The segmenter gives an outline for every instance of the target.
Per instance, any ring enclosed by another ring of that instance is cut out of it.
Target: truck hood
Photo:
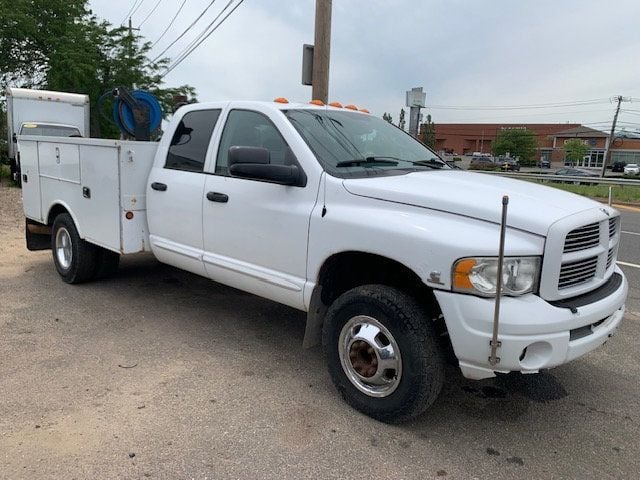
[[[370,177],[359,179],[344,179],[343,184],[347,191],[354,195],[416,206],[466,216],[499,224],[501,220],[502,196],[509,195],[507,222],[508,226],[514,228],[545,236],[550,226],[560,219],[579,212],[600,206],[598,202],[554,188],[543,186],[530,182],[486,174],[448,170],[419,172],[396,176]]]

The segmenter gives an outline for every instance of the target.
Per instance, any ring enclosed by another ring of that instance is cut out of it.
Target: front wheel
[[[76,227],[72,218],[69,214],[65,213],[57,216],[53,222],[52,233],[52,248],[53,258],[56,269],[64,281],[72,284],[85,282],[93,278],[96,270],[97,248],[93,245],[80,238]]]
[[[323,329],[323,346],[332,380],[344,399],[354,408],[372,417],[385,422],[398,423],[414,418],[423,412],[434,402],[442,388],[444,377],[443,357],[430,316],[426,310],[410,296],[397,289],[381,285],[367,285],[350,290],[339,297],[328,310]]]

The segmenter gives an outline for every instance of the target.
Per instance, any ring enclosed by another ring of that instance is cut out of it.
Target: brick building
[[[588,154],[578,165],[585,167],[601,167],[608,141],[609,135],[601,131],[580,125],[563,123],[559,124],[497,124],[436,124],[436,150],[461,155],[469,155],[475,152],[490,153],[493,142],[501,131],[512,129],[527,129],[533,131],[538,141],[538,151],[537,158],[543,158],[561,164],[564,160],[564,145],[568,140],[577,138],[584,142],[589,148]],[[612,161],[622,160],[628,163],[640,163],[640,139],[616,137],[611,148],[611,157]]]

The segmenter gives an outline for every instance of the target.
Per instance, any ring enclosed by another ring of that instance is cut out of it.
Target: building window
[[[640,151],[613,151],[611,157],[611,162],[620,162],[633,163],[640,164]]]
[[[579,167],[592,167],[590,168],[602,167],[604,159],[604,150],[590,150],[588,154],[580,160],[578,160],[577,165]]]

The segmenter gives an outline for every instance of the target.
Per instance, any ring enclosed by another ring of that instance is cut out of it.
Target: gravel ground
[[[345,478],[464,479],[556,478],[635,479],[640,468],[640,365],[637,354],[640,320],[637,285],[633,285],[629,311],[618,335],[601,349],[573,363],[535,376],[504,376],[492,381],[468,382],[453,368],[448,370],[445,390],[434,406],[418,420],[401,426],[384,425],[357,413],[344,404],[332,386],[319,349],[303,350],[304,314],[160,264],[148,256],[125,258],[117,278],[79,286],[68,286],[59,280],[48,252],[27,252],[24,246],[19,190],[0,186],[0,479],[64,478],[255,479]]]

